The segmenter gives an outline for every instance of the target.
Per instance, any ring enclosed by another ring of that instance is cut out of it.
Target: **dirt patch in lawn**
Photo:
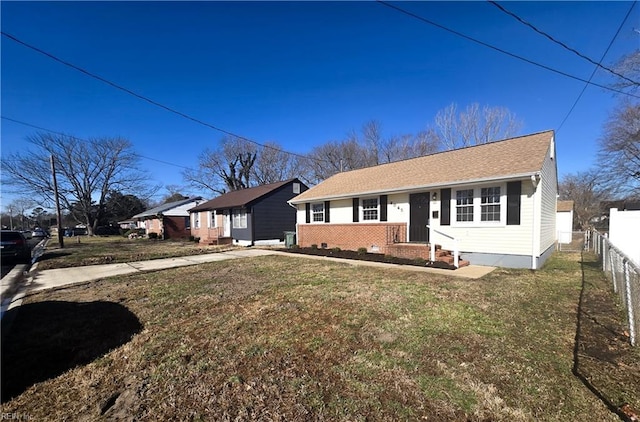
[[[37,320],[18,312],[10,330],[2,329],[2,387],[21,385],[3,399],[2,412],[23,414],[37,420],[278,420],[342,421],[347,420],[516,421],[621,420],[573,371],[576,337],[582,350],[598,350],[611,340],[582,323],[577,337],[576,322],[597,311],[591,305],[602,300],[616,304],[601,273],[590,269],[584,272],[589,291],[579,307],[583,281],[582,267],[593,260],[556,254],[542,271],[498,269],[477,281],[396,269],[384,269],[275,255],[110,278],[63,289],[35,293],[27,298],[26,306],[47,306],[59,302],[81,307],[106,302],[133,315],[140,326],[118,327],[108,321],[113,312],[92,312],[93,318],[82,317],[88,328],[59,337],[58,332],[71,317],[64,313],[48,313]],[[588,368],[579,361],[580,371],[597,386],[597,391],[611,402],[638,405],[640,354],[616,337],[616,353]],[[49,364],[33,358],[60,347],[61,339],[69,353],[80,351],[89,360],[69,359],[68,365],[39,377]],[[86,333],[98,332],[95,327],[109,327],[118,334],[114,343],[106,344]],[[617,313],[605,325],[618,334]],[[627,370],[611,371],[611,361],[625,365]]]

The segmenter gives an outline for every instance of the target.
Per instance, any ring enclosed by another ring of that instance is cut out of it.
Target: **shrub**
[[[145,230],[143,229],[130,229],[126,231],[123,234],[124,237],[129,237],[130,234],[136,234],[141,237],[144,236],[145,232]]]
[[[331,249],[333,252],[337,252],[336,253],[341,251],[342,250],[338,247],[335,247]]]
[[[294,249],[299,249],[299,245],[298,244],[294,244],[289,248]]]
[[[367,248],[365,247],[360,247],[359,249],[358,247],[357,254],[360,255],[365,255],[367,252]]]
[[[152,232],[148,234],[148,238],[150,239],[157,240],[158,238],[158,233]]]
[[[316,244],[312,244],[311,247],[312,250],[316,250],[318,249],[318,245]]]
[[[417,265],[422,265],[420,266],[426,265],[427,261],[425,259],[418,257],[420,258],[415,258],[414,261]]]

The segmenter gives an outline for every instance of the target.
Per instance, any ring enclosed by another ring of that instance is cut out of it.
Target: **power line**
[[[392,9],[428,24],[434,26],[458,36],[509,56],[560,75],[608,90],[640,99],[640,96],[603,85],[592,82],[540,63],[492,45],[462,33],[439,24],[421,16],[381,0],[377,0],[377,2]]]
[[[319,162],[326,162],[328,161],[302,155],[264,144],[226,130],[196,118],[137,93],[129,89],[71,63],[60,58],[39,48],[29,44],[6,32],[0,31],[1,34],[17,43],[48,57],[53,60],[80,72],[137,98],[170,112],[204,126],[222,133],[251,143],[261,147],[270,149],[301,158],[313,160]]]
[[[601,57],[600,62],[602,62],[613,44],[615,40],[621,31],[635,5],[635,1],[634,1],[628,11],[624,18],[610,42],[607,48]],[[556,132],[559,132],[562,127],[572,113],[585,91],[589,84],[588,81],[582,89],[569,111],[560,124]],[[590,76],[589,81],[593,78],[598,69],[598,66],[596,66]]]
[[[523,24],[527,26],[556,44],[559,45],[569,51],[586,60],[600,68],[601,68],[635,85],[640,86],[640,82],[635,81],[623,75],[608,67],[601,64],[602,58],[598,63],[587,56],[572,48],[543,31],[539,29],[519,16],[503,7],[503,6],[492,0],[486,0],[503,12],[511,16]],[[632,10],[635,3],[635,1],[631,7]]]
[[[33,128],[43,131],[79,140],[85,142],[89,143],[91,141],[71,135],[62,132],[56,131],[22,121],[8,117],[4,116],[0,116],[0,118],[16,123]],[[144,156],[136,153],[135,156],[149,160],[172,166],[188,170],[196,171],[195,169],[164,161],[149,157]]]

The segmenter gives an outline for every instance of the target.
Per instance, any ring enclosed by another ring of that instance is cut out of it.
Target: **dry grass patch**
[[[3,412],[21,412],[37,418],[95,420],[123,419],[136,420],[430,420],[515,421],[620,420],[572,371],[578,309],[584,263],[577,257],[556,256],[542,272],[499,270],[479,280],[472,281],[415,272],[360,267],[282,256],[265,257],[219,262],[152,273],[108,279],[66,289],[30,295],[28,305],[59,302],[84,304],[111,303],[114,309],[103,314],[77,317],[115,332],[116,345],[106,352],[97,335],[93,340],[95,349],[82,351],[90,362],[78,360],[75,345],[87,343],[87,332],[81,339],[66,331],[60,338],[46,331],[53,326],[64,326],[66,315],[58,321],[52,316],[35,328],[24,305],[3,341]],[[597,390],[612,399],[638,404],[639,378],[620,371],[613,382],[605,382],[607,365],[589,367],[589,379],[601,378]],[[55,350],[62,341],[68,364],[41,380],[37,361],[28,360],[35,348]],[[638,373],[638,353],[619,340],[617,360]],[[140,324],[124,329],[110,317],[113,311],[133,314]],[[589,271],[584,272],[593,292],[606,292],[601,274]],[[594,345],[598,340],[583,330],[578,341]],[[613,300],[613,296],[602,293],[601,300]],[[610,328],[617,330],[615,315]]]
[[[57,240],[51,239],[48,243],[45,251],[38,261],[39,270],[104,264],[130,262],[164,258],[212,253],[233,248],[228,246],[203,245],[190,241],[159,240],[151,239],[130,239],[116,236],[102,237],[79,236],[72,238],[65,238],[64,248],[60,248]]]

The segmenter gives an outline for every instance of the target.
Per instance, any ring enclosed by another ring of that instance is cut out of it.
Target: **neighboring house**
[[[190,222],[188,210],[202,202],[203,197],[194,197],[164,204],[153,208],[133,216],[131,219],[138,222],[138,227],[146,229],[146,234],[156,233],[160,238],[171,239],[187,238],[191,235],[190,230]]]
[[[247,246],[259,244],[268,244],[279,243],[283,238],[285,231],[294,231],[296,222],[296,210],[288,204],[289,200],[308,189],[299,179],[295,178],[289,180],[226,193],[209,201],[203,203],[189,210],[191,215],[191,235],[200,238],[200,243],[217,244],[233,243]]]
[[[430,257],[426,243],[430,241],[449,250],[459,249],[464,259],[476,264],[538,269],[555,249],[556,223],[557,171],[553,130],[534,134],[336,174],[289,201],[297,207],[297,239],[300,246],[336,247],[353,250],[364,247],[369,251],[404,257]]]
[[[609,230],[609,239],[612,244],[621,251],[638,266],[640,266],[640,243],[638,240],[640,237],[640,209],[633,204],[629,209],[621,210],[614,208],[610,209]]]
[[[138,228],[138,221],[134,219],[127,219],[129,220],[118,221],[118,224],[121,229],[125,230],[129,230]]]
[[[557,237],[558,243],[567,244],[571,243],[573,230],[574,206],[574,201],[570,200],[566,200],[564,201],[557,201],[556,221]]]

